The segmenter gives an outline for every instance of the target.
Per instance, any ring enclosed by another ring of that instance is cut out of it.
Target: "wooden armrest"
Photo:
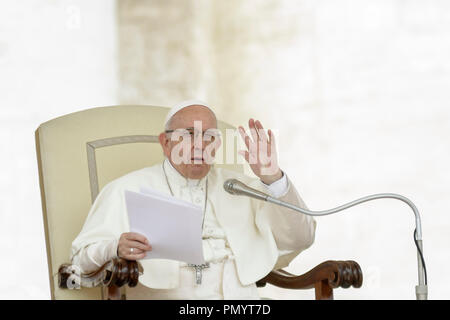
[[[333,289],[338,287],[347,288],[351,286],[355,288],[361,287],[363,279],[362,271],[358,263],[354,261],[325,261],[303,275],[297,276],[289,273],[281,269],[272,271],[265,277],[257,282],[257,287],[263,287],[268,283],[278,287],[292,289],[306,289],[315,288],[316,300],[327,299],[333,299]]]
[[[360,266],[354,261],[327,261],[322,263],[303,275],[297,276],[281,269],[273,271],[256,283],[258,287],[263,287],[268,283],[278,287],[292,289],[306,289],[315,288],[316,299],[333,299],[333,289],[339,287],[346,288],[353,287],[358,288],[362,286],[363,276]],[[116,289],[121,287],[126,284],[130,287],[134,287],[137,285],[139,276],[142,272],[142,268],[138,262],[134,261],[130,261],[120,258],[114,258],[103,265],[97,271],[87,274],[80,273],[80,269],[76,265],[66,264],[61,265],[58,271],[58,284],[60,288],[71,289],[88,288],[102,286],[110,288],[110,297],[117,293]]]
[[[126,284],[130,287],[135,287],[138,283],[139,274],[142,273],[142,268],[138,262],[126,260],[121,258],[114,258],[107,262],[96,271],[88,274],[82,274],[78,266],[69,264],[64,264],[59,267],[58,274],[58,284],[60,288],[71,289],[78,289],[83,287],[88,288],[100,286],[111,287],[121,287]]]

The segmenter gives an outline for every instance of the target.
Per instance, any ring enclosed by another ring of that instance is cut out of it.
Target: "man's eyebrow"
[[[180,129],[189,130],[195,130],[195,128],[193,127],[189,127],[187,128],[182,128]],[[219,130],[215,128],[209,128],[205,130],[202,131],[205,132],[208,130]]]
[[[175,129],[165,130],[166,133],[170,133],[175,131],[178,130],[194,130],[194,129],[193,127],[189,127],[187,128],[179,128]]]
[[[174,130],[194,130],[194,127],[189,127],[185,128],[178,128]],[[172,131],[174,131],[173,129]]]
[[[195,130],[195,128],[193,127],[190,127],[186,128],[181,128],[169,130],[165,130],[166,133],[173,132],[176,130]],[[219,131],[219,129],[217,128],[209,128],[203,131],[204,132],[205,132],[209,130]]]

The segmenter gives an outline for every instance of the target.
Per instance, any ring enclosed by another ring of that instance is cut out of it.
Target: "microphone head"
[[[261,200],[267,201],[268,195],[255,189],[249,187],[240,181],[236,179],[229,179],[224,182],[224,190],[233,195],[243,195],[247,196]]]
[[[236,183],[238,183],[240,182],[236,179],[229,179],[225,181],[223,186],[225,190],[226,191],[231,194],[236,194],[235,190],[234,188]]]

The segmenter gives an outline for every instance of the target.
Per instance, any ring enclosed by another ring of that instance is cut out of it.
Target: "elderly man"
[[[130,260],[139,260],[145,270],[136,287],[127,289],[127,298],[132,299],[259,299],[255,283],[274,269],[285,267],[297,255],[313,243],[316,224],[313,218],[283,207],[245,197],[232,196],[224,191],[223,184],[227,179],[235,178],[254,188],[291,203],[306,208],[292,183],[278,166],[274,136],[271,130],[266,133],[259,121],[249,120],[250,137],[241,125],[239,131],[248,150],[238,152],[246,159],[257,178],[252,178],[239,173],[214,167],[212,163],[216,150],[220,147],[221,139],[217,129],[217,120],[214,113],[207,104],[200,101],[190,100],[179,104],[172,108],[167,115],[164,132],[158,137],[165,156],[163,163],[132,172],[109,183],[103,188],[93,204],[82,230],[72,244],[71,259],[84,272],[93,271],[112,258],[117,256]],[[143,259],[147,251],[152,250],[152,239],[146,239],[143,235],[130,232],[124,196],[124,190],[139,191],[141,187],[150,188],[193,203],[203,208],[203,231],[202,238],[204,258],[207,264],[195,267],[180,261],[164,259]]]

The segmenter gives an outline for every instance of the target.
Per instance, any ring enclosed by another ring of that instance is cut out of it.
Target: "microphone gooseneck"
[[[385,198],[397,199],[405,203],[414,211],[416,227],[414,234],[414,241],[417,247],[418,253],[418,276],[419,284],[416,288],[416,298],[419,300],[426,300],[428,295],[425,263],[423,256],[422,233],[420,215],[417,208],[412,201],[405,197],[394,193],[383,193],[371,195],[358,199],[332,209],[319,211],[313,211],[301,208],[292,204],[279,200],[264,193],[249,187],[243,183],[236,179],[229,179],[224,182],[224,190],[233,195],[243,195],[280,205],[310,216],[323,216],[333,214],[362,203],[373,200]]]

